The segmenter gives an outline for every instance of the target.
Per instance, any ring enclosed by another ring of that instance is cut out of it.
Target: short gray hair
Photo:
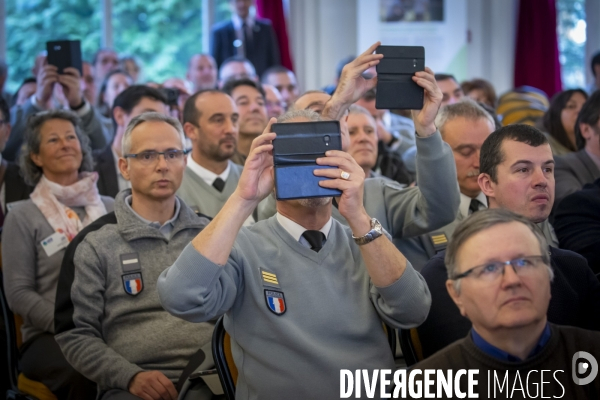
[[[137,116],[130,121],[122,138],[122,155],[130,154],[131,144],[131,135],[133,130],[138,126],[146,122],[164,122],[174,127],[177,131],[181,139],[183,150],[186,150],[186,142],[185,137],[181,123],[175,118],[156,112],[146,112]]]
[[[374,119],[371,113],[365,108],[356,104],[352,104],[349,108],[348,112],[352,115],[358,115],[362,114],[367,116],[374,120]]]
[[[322,121],[321,116],[316,112],[312,110],[308,109],[303,109],[301,110],[294,110],[288,111],[282,115],[277,118],[277,123],[283,123],[288,122],[295,119],[302,118],[306,119],[312,122]]]
[[[462,117],[468,120],[475,121],[484,118],[495,128],[495,123],[493,118],[486,110],[471,99],[466,98],[456,103],[445,106],[439,110],[435,120],[435,125],[443,136],[444,127],[446,123],[456,118]]]
[[[534,223],[524,217],[505,209],[486,209],[473,214],[458,225],[453,234],[446,251],[445,258],[445,262],[449,279],[453,279],[457,274],[457,256],[458,252],[465,242],[479,232],[500,224],[505,224],[513,222],[518,222],[523,224],[528,227],[535,236],[538,241],[543,262],[547,265],[551,282],[554,277],[554,273],[550,264],[550,258],[549,247],[546,239],[539,227]],[[455,291],[460,292],[460,280],[454,280]]]
[[[82,155],[82,161],[78,172],[90,172],[94,170],[93,165],[93,159],[88,137],[82,133],[80,126],[80,121],[76,114],[68,110],[60,109],[54,109],[52,110],[40,112],[33,115],[27,121],[21,153],[19,161],[22,175],[27,184],[34,186],[38,183],[43,174],[42,168],[36,165],[31,158],[31,154],[39,154],[41,143],[41,127],[48,121],[54,119],[59,119],[68,121],[73,125],[75,132],[80,144]]]

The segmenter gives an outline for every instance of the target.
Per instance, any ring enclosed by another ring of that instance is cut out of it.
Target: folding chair
[[[233,359],[231,347],[231,337],[225,330],[223,324],[223,316],[221,316],[216,323],[213,334],[212,343],[212,351],[215,364],[217,371],[225,396],[227,400],[235,400],[235,388],[237,381],[238,371]]]
[[[403,329],[399,330],[400,341],[400,345],[408,367],[409,367],[424,359],[421,345],[417,330],[418,329],[414,328],[409,330],[405,330]]]

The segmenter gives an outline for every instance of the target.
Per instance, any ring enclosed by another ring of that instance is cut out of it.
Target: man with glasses
[[[553,231],[547,220],[554,200],[554,161],[548,140],[539,130],[527,125],[514,124],[501,128],[487,137],[480,150],[480,174],[478,178],[478,185],[487,198],[490,209],[505,209],[513,212],[536,224],[541,229],[548,245],[546,252],[550,254],[550,261],[555,277],[550,287],[552,296],[547,313],[549,322],[558,324],[600,331],[600,283],[593,274],[584,258],[573,252],[556,248],[552,244],[556,239]],[[432,293],[432,306],[427,319],[418,329],[424,357],[427,357],[455,341],[465,336],[471,327],[471,322],[460,314],[448,296],[446,285],[448,276],[444,262],[444,253],[440,252],[429,261],[421,271]],[[498,241],[496,247],[505,247],[504,241]],[[482,255],[490,249],[481,248]]]
[[[478,370],[473,392],[484,398],[513,398],[514,391],[528,398],[534,398],[538,396],[575,399],[596,398],[600,390],[600,378],[589,384],[575,383],[571,375],[571,360],[583,351],[596,356],[600,353],[600,333],[576,328],[555,325],[548,322],[547,313],[551,296],[551,282],[554,278],[547,242],[536,224],[507,210],[495,209],[476,213],[459,224],[445,255],[448,277],[446,288],[461,314],[471,321],[472,327],[466,336],[417,365],[415,369],[460,370]],[[440,394],[434,378],[430,392]],[[588,369],[588,377],[594,375],[594,366]],[[493,380],[499,377],[498,386]]]
[[[131,188],[118,193],[115,202],[116,223],[110,223],[86,235],[75,251],[75,276],[70,292],[74,306],[72,328],[57,334],[56,339],[67,359],[75,369],[99,385],[100,399],[177,399],[175,385],[191,356],[212,339],[212,324],[192,324],[171,316],[161,307],[156,290],[156,282],[161,272],[177,258],[184,248],[207,224],[208,219],[199,217],[175,195],[181,183],[186,163],[185,139],[182,127],[176,119],[154,112],[148,112],[135,117],[129,124],[124,134],[119,168],[124,177],[131,182]]]

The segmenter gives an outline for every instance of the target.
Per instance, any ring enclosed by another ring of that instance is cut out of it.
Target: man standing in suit
[[[269,67],[281,64],[278,42],[270,20],[254,18],[249,12],[250,7],[254,4],[254,0],[229,0],[234,11],[230,21],[225,21],[213,27],[211,38],[211,52],[219,67],[225,59],[234,56],[241,56],[249,59],[256,68],[256,72],[260,75]]]
[[[118,192],[131,187],[129,181],[125,180],[118,171],[119,171],[118,165],[119,159],[122,155],[122,149],[121,144],[123,135],[130,121],[135,117],[147,111],[155,111],[169,116],[169,110],[165,96],[158,90],[147,86],[139,85],[135,85],[129,87],[117,96],[114,102],[112,112],[115,123],[116,131],[112,144],[104,149],[94,154],[95,170],[100,175],[97,183],[99,194],[115,198]]]
[[[420,236],[401,239],[397,244],[399,249],[419,272],[430,258],[439,252],[445,249],[452,234],[458,223],[474,212],[487,207],[487,200],[480,188],[477,181],[479,175],[480,159],[480,150],[483,143],[494,130],[494,123],[491,117],[482,107],[471,101],[464,101],[441,108],[436,118],[436,125],[440,131],[442,138],[452,149],[455,162],[460,193],[460,206],[456,219],[451,223],[439,229]]]
[[[595,179],[600,178],[600,91],[597,91],[590,96],[581,109],[575,128],[575,133],[580,150],[556,158],[556,169],[555,173],[556,185],[556,196],[555,207],[568,195],[579,190],[587,183],[592,183]]]
[[[186,135],[192,142],[192,152],[188,157],[182,183],[177,193],[192,210],[212,218],[216,216],[237,186],[243,168],[230,160],[236,151],[238,136],[238,124],[239,114],[235,103],[230,96],[218,90],[205,90],[195,94],[188,99],[184,108],[184,123],[183,128]]]

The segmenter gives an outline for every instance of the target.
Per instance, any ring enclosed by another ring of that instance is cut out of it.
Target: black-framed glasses
[[[150,165],[156,163],[162,154],[167,162],[172,162],[181,161],[190,151],[189,149],[181,150],[174,149],[161,152],[151,150],[145,151],[135,154],[126,154],[122,157],[127,158],[134,158],[144,165]]]
[[[476,266],[460,274],[454,276],[451,280],[458,280],[469,276],[482,281],[494,281],[504,274],[506,266],[510,265],[518,276],[525,276],[536,270],[541,265],[545,265],[544,256],[526,256],[503,262],[490,262],[482,265]]]

